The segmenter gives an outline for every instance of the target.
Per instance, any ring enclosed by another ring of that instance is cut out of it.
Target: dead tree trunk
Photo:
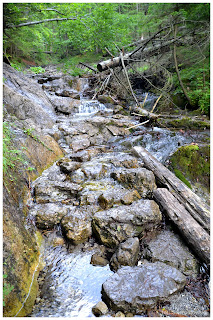
[[[202,261],[209,265],[210,261],[210,236],[201,226],[190,214],[185,208],[166,188],[160,188],[154,191],[154,197],[155,201],[159,204],[163,211],[173,222],[178,228],[181,233],[189,246]]]
[[[175,39],[172,39],[154,47],[146,48],[145,48],[142,53],[141,50],[135,51],[124,55],[123,58],[125,65],[126,65],[138,58],[142,59],[156,55],[158,55],[162,53],[167,52],[170,50],[170,46],[175,42],[179,42],[179,39],[173,40]],[[112,58],[105,61],[100,62],[97,66],[97,69],[101,72],[112,68],[123,65],[122,64],[120,55],[119,57]]]
[[[203,228],[208,232],[210,231],[210,210],[209,206],[204,203],[200,197],[195,194],[180,180],[169,170],[162,164],[157,160],[144,148],[139,146],[133,148],[134,153],[142,159],[146,168],[152,171],[155,175],[157,183],[162,187],[168,189],[179,202],[201,226]]]

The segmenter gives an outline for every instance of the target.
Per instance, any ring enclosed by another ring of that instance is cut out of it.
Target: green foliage
[[[26,170],[29,172],[35,171],[36,169],[32,167],[29,166]]]
[[[24,65],[18,62],[14,62],[10,64],[12,65],[11,66],[15,69],[19,71],[23,71],[24,66],[22,66]]]
[[[36,67],[30,67],[30,71],[36,74],[43,73],[45,72],[45,69],[40,66]]]
[[[196,63],[191,66],[186,66],[180,70],[181,78],[184,84],[187,89],[187,93],[191,101],[192,106],[196,108],[200,108],[201,112],[206,114],[210,114],[210,74],[209,59],[206,59],[200,63]],[[182,90],[180,86],[176,75],[174,75],[174,85],[176,86],[175,93],[182,93]]]
[[[6,295],[7,297],[14,288],[14,286],[9,284],[10,283],[7,283],[5,279],[7,278],[7,274],[3,274],[3,306],[5,306],[5,301]]]
[[[3,121],[3,170],[4,174],[7,174],[9,169],[11,169],[13,170],[17,165],[21,163],[25,163],[23,156],[22,150],[14,149],[13,150],[12,134],[11,127],[9,123],[5,121],[4,123]]]
[[[54,4],[42,3],[6,3],[4,6],[4,36],[4,52],[10,53],[12,57],[21,55],[26,57],[29,56],[38,61],[47,61],[49,57],[43,52],[48,51],[54,52],[54,57],[63,58],[72,56],[82,52],[105,53],[105,46],[113,52],[117,51],[115,43],[120,47],[138,38],[141,32],[140,23],[142,11],[139,14],[136,4],[93,3],[58,3]],[[61,22],[54,22],[38,24],[29,27],[13,28],[9,28],[30,21],[36,21],[48,19],[66,18],[74,17],[74,20],[69,20]]]

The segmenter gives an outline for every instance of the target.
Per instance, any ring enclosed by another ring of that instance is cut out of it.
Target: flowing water
[[[101,300],[101,287],[105,280],[113,274],[108,265],[106,266],[94,266],[90,263],[92,254],[94,253],[94,249],[92,245],[85,249],[84,246],[78,246],[70,251],[65,243],[55,246],[54,239],[62,236],[60,229],[55,231],[46,233],[41,255],[45,265],[40,277],[41,284],[40,289],[41,293],[34,307],[31,317],[89,317],[93,316],[91,309],[95,304]],[[128,152],[134,145],[142,145],[160,161],[165,162],[172,153],[181,145],[188,144],[195,141],[205,139],[202,134],[194,133],[186,134],[188,133],[175,132],[155,127],[150,129],[141,126],[138,135],[133,134],[125,138],[114,137],[109,141],[109,145],[114,151],[115,155],[121,152]],[[104,112],[106,116],[112,115],[112,110],[107,108],[102,104],[97,101],[85,99],[81,96],[81,104],[79,108],[79,112],[72,116],[72,121],[77,122],[88,117],[92,117],[99,112]],[[69,147],[64,140],[60,144],[66,152],[70,152]],[[60,122],[66,124],[67,116],[59,116]],[[208,135],[207,131],[204,135]],[[154,101],[151,97],[150,100]],[[84,88],[86,87],[84,82]]]
[[[41,290],[41,302],[36,305],[31,317],[89,317],[93,316],[92,311],[92,307],[101,300],[101,286],[105,281],[113,272],[110,270],[108,265],[104,267],[91,265],[90,262],[93,251],[83,252],[78,249],[71,253],[67,250],[66,246],[59,246],[55,247],[51,244],[47,244],[43,250],[45,251],[44,256],[46,265],[42,273],[45,273],[45,280]]]

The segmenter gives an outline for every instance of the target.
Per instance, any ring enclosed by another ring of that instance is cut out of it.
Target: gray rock
[[[16,115],[17,118],[21,120],[27,120],[31,119],[33,123],[42,128],[51,128],[55,121],[56,117],[54,109],[52,105],[44,92],[37,82],[34,80],[17,71],[10,66],[4,63],[3,74],[5,80],[3,86],[3,96],[6,103],[7,112]]]
[[[168,300],[170,304],[166,305],[165,304],[165,309],[174,313],[182,315],[188,317],[210,317],[210,316],[208,304],[207,302],[206,304],[204,299],[196,299],[193,295],[193,294],[185,290],[178,295],[171,296]]]
[[[50,99],[52,103],[55,107],[57,111],[66,114],[70,114],[78,112],[79,104],[80,106],[80,101],[71,98],[59,96],[51,96]]]
[[[80,184],[80,183],[84,182],[86,178],[84,173],[83,173],[81,169],[79,169],[75,170],[71,175],[70,178],[72,182]]]
[[[36,224],[38,228],[43,229],[52,229],[55,225],[59,224],[61,220],[67,213],[68,209],[64,206],[51,203],[46,203],[48,204],[40,204],[35,206],[33,210],[32,214],[35,214],[36,218]]]
[[[130,134],[129,130],[124,130],[126,129],[122,127],[118,127],[115,125],[107,125],[106,128],[111,132],[113,136],[123,136],[128,135]]]
[[[62,158],[64,159],[60,159],[57,163],[60,167],[61,171],[66,174],[68,174],[78,169],[79,167],[80,169],[81,164],[80,162],[72,161],[73,160],[66,158]]]
[[[36,183],[35,188],[35,198],[37,203],[41,203],[56,202],[62,201],[70,199],[76,199],[78,192],[82,190],[82,188],[80,185],[73,183],[65,182],[51,181],[41,180]]]
[[[102,301],[101,301],[97,303],[92,309],[93,314],[98,317],[102,315],[104,315],[108,312],[108,308],[106,304]]]
[[[66,97],[70,97],[74,99],[80,100],[80,96],[78,92],[73,90],[71,90],[65,89],[61,91],[57,91],[55,94],[58,96]]]
[[[150,171],[144,168],[139,168],[133,169],[135,168],[131,169],[123,169],[118,171],[112,172],[111,177],[119,182],[124,186],[127,188],[136,189],[142,197],[147,198],[152,198],[153,191],[157,188],[155,181],[155,177],[152,171]]]
[[[93,265],[106,266],[109,262],[107,259],[97,254],[93,254],[91,258],[91,264]]]
[[[78,135],[73,138],[71,144],[70,142],[70,146],[73,150],[75,152],[86,149],[86,148],[90,146],[90,140],[88,139],[88,135],[84,135],[86,134],[82,135]]]
[[[139,256],[139,249],[140,251],[139,244],[139,240],[136,236],[135,238],[130,238],[125,241],[126,242],[121,243],[116,251],[113,255],[110,261],[110,267],[111,269],[116,271],[122,266],[135,266],[137,263]]]
[[[123,204],[127,205],[131,204],[135,201],[141,198],[137,191],[135,190],[131,190],[131,191],[120,187],[118,186],[114,186],[114,188],[111,188],[103,192],[98,198],[98,203],[101,207],[102,209],[106,209],[110,208],[115,204]]]
[[[112,155],[110,158],[110,162],[116,167],[124,167],[128,169],[133,168],[138,168],[139,166],[138,159],[129,155],[130,154],[120,153],[119,154],[113,157]]]
[[[78,130],[75,128],[71,127],[67,124],[65,123],[60,124],[58,125],[58,129],[62,132],[63,132],[64,136],[68,136],[68,135],[72,137],[73,136],[78,134]]]
[[[88,180],[89,179],[99,179],[105,176],[107,172],[107,166],[99,161],[99,160],[94,159],[89,162],[83,164],[81,168],[81,169],[84,173]]]
[[[82,151],[81,151],[73,153],[69,156],[71,160],[72,159],[73,161],[82,162],[89,161],[90,159],[90,155],[88,151],[84,150]]]
[[[83,243],[88,240],[88,239],[92,234],[92,229],[91,225],[92,215],[94,214],[95,210],[95,209],[87,206],[83,206],[79,208],[77,207],[70,207],[69,212],[62,220],[61,223],[62,229],[66,236],[71,242],[72,244],[76,245],[82,243]]]
[[[102,298],[110,308],[116,311],[131,312],[134,314],[140,314],[147,309],[154,308],[158,302],[166,301],[169,297],[183,289],[186,283],[186,277],[179,271],[177,269],[160,262],[152,263],[145,261],[140,267],[123,267],[120,269],[105,282],[102,287]]]
[[[199,270],[199,265],[196,259],[189,250],[187,246],[183,242],[178,235],[175,235],[172,231],[168,230],[163,230],[157,237],[149,242],[146,249],[145,256],[148,260],[149,259],[154,262],[159,261],[163,262],[177,268],[184,274],[187,276],[192,275],[196,276]]]
[[[138,200],[127,206],[124,205],[98,212],[94,215],[93,220],[93,226],[94,232],[98,239],[105,245],[112,248],[116,246],[121,242],[127,239],[127,238],[141,236],[145,230],[150,230],[155,227],[159,224],[162,218],[158,205],[152,200]]]
[[[84,133],[88,134],[91,137],[95,136],[99,133],[99,129],[93,125],[89,123],[85,123],[81,129],[81,132]]]
[[[80,192],[79,193],[79,197],[81,205],[98,204],[98,197],[102,194],[104,190],[107,190],[114,187],[108,180],[104,179],[105,180],[93,180],[87,181],[84,183],[84,187],[82,191]]]

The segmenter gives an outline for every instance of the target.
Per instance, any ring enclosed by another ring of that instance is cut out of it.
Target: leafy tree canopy
[[[209,24],[210,16],[210,3],[5,3],[3,15],[4,54],[10,59],[18,57],[27,58],[42,64],[54,61],[60,61],[80,54],[91,53],[95,56],[99,54],[107,54],[107,50],[114,54],[121,48],[130,43],[146,37],[167,25],[172,38],[174,34],[174,20],[180,27],[177,31],[177,36],[184,37],[189,33],[194,35],[194,42],[186,44],[177,49],[177,55],[178,67],[184,84],[188,89],[188,95],[194,105],[198,105],[203,111],[208,112],[209,108],[210,84],[209,66],[210,56],[209,36],[210,32]],[[181,89],[176,76],[174,74],[174,89],[180,93]]]

